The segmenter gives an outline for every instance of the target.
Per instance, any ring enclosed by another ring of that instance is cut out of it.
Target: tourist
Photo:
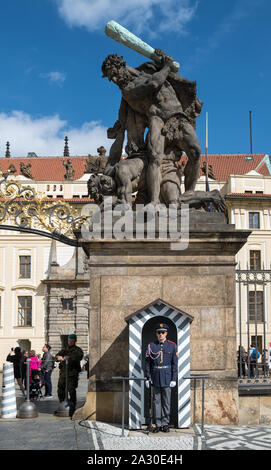
[[[25,397],[25,391],[22,380],[22,375],[23,375],[22,371],[24,358],[20,347],[16,347],[14,350],[12,349],[8,355],[6,359],[8,361],[13,363],[14,373],[14,378],[16,379],[22,393]]]
[[[30,361],[29,366],[29,381],[31,384],[31,380],[36,373],[38,373],[41,369],[41,361],[36,354],[34,350],[31,350],[29,354]]]
[[[43,373],[45,388],[45,393],[44,397],[48,398],[52,398],[53,397],[52,392],[52,386],[51,377],[54,366],[54,359],[50,351],[52,349],[51,348],[49,344],[45,344],[42,349],[43,353],[42,360],[41,369],[42,375]]]

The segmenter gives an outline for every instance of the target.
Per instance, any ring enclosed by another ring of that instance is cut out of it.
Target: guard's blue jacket
[[[176,343],[168,340],[161,344],[156,339],[156,341],[149,343],[147,349],[146,353],[145,368],[145,375],[148,379],[151,378],[152,382],[155,387],[169,387],[171,381],[177,381],[177,364],[178,360],[177,349]]]

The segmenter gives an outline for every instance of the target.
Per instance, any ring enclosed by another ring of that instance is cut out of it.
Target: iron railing
[[[236,308],[237,306],[239,329],[239,345],[237,351],[237,366],[239,382],[258,382],[261,380],[264,382],[271,382],[269,367],[270,350],[268,346],[267,337],[267,333],[270,334],[267,330],[267,295],[271,295],[271,269],[247,269],[240,269],[240,264],[236,272],[237,294]],[[243,339],[246,335],[246,340]]]

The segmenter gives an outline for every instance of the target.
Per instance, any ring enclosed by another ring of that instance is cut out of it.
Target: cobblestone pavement
[[[112,425],[95,421],[81,421],[55,417],[53,413],[58,408],[57,389],[58,370],[54,370],[53,375],[53,399],[41,399],[37,404],[39,416],[33,419],[0,419],[0,450],[91,450],[95,451],[102,450],[108,451],[131,450],[198,450],[204,448],[211,450],[271,450],[271,426],[205,426],[206,443],[204,447],[200,437],[196,436],[192,429],[188,430],[173,430],[165,436],[161,433],[148,435],[146,430],[132,431],[125,430],[125,434],[123,438],[120,425]],[[87,378],[85,372],[79,375],[79,385],[77,390],[78,408],[84,404],[87,390]],[[20,391],[16,384],[17,405],[18,409],[23,400]],[[0,374],[0,393],[2,393],[2,374]]]
[[[238,427],[234,426],[217,426],[205,425],[206,441],[206,449],[209,450],[271,450],[271,426],[242,426]]]
[[[99,422],[88,421],[84,424],[88,427],[88,432],[91,437],[95,450],[177,450],[198,450],[200,447],[200,442],[194,435],[193,430],[173,430],[165,436],[163,433],[152,434],[148,434],[146,430],[132,431],[125,430],[124,437],[122,437],[122,429],[118,426],[111,425]]]

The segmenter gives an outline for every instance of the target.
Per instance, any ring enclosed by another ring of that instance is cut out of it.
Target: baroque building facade
[[[75,332],[78,337],[78,344],[87,355],[89,348],[89,285],[88,262],[83,250],[71,247],[34,234],[28,234],[0,229],[0,256],[1,260],[0,279],[0,368],[11,348],[19,345],[24,349],[34,349],[37,353],[41,353],[44,342],[49,342],[55,354],[61,346],[66,344],[68,334]],[[271,173],[270,156],[263,154],[247,155],[243,154],[221,155],[208,155],[208,179],[210,190],[219,189],[226,199],[230,224],[235,224],[236,228],[252,230],[247,243],[236,256],[236,264],[242,268],[270,267],[271,261]],[[101,167],[99,157],[33,157],[26,158],[0,158],[0,167],[3,174],[8,174],[7,181],[14,180],[24,186],[29,185],[52,201],[67,201],[80,212],[83,206],[90,203],[87,193],[87,181],[93,169]],[[240,327],[243,345],[247,348],[247,343],[255,341],[256,332],[259,337],[258,341],[264,348],[264,336],[267,344],[271,341],[271,289],[267,290],[263,300],[261,294],[249,294],[242,286],[241,307],[244,313],[256,297],[256,302],[264,304],[264,313],[256,330],[252,323],[248,338],[247,329],[247,316],[243,313],[240,326],[239,299],[237,306],[237,347],[240,342]],[[206,190],[206,162],[203,154],[200,175],[196,189]],[[257,292],[262,292],[263,286],[257,283]],[[67,165],[69,169],[69,178],[67,178]],[[249,291],[253,292],[253,287],[249,286]],[[32,171],[25,172],[26,167]],[[236,299],[239,293],[237,287]]]

